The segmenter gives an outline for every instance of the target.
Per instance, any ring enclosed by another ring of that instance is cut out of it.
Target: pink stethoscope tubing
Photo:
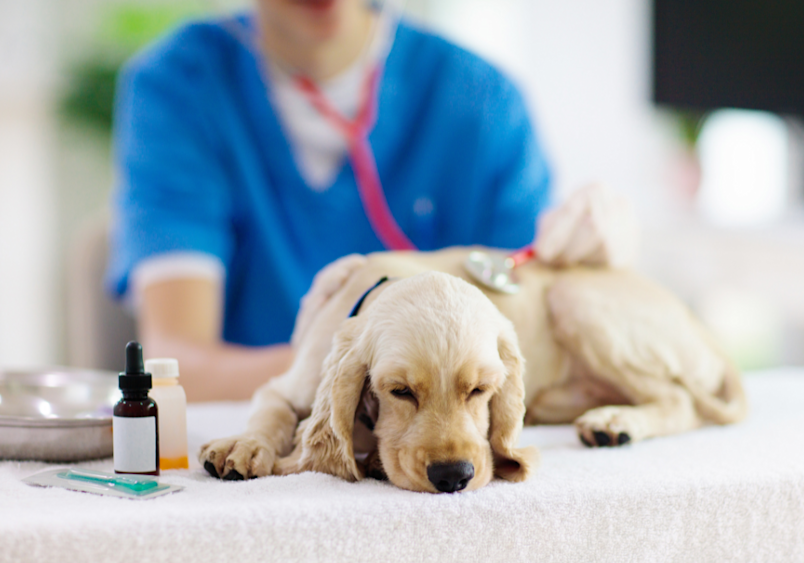
[[[506,261],[511,269],[515,268],[528,261],[536,257],[536,250],[532,245],[528,245],[507,255]]]
[[[364,83],[360,108],[357,116],[352,120],[347,119],[331,105],[315,83],[307,77],[297,76],[295,80],[297,86],[308,98],[315,109],[339,129],[348,141],[350,157],[362,203],[372,228],[387,250],[418,250],[398,225],[391,212],[384,194],[376,165],[376,161],[367,137],[376,120],[377,112],[378,89],[381,75],[381,67],[377,66],[368,74]],[[506,266],[512,269],[535,257],[535,249],[530,245],[510,253],[506,258]]]
[[[347,139],[349,146],[349,154],[361,200],[371,227],[387,250],[416,250],[416,247],[398,225],[391,212],[384,194],[376,165],[376,161],[367,136],[375,123],[377,112],[377,96],[381,70],[379,66],[367,75],[363,88],[361,105],[357,116],[352,120],[347,119],[331,105],[314,82],[306,77],[300,76],[296,77],[296,85],[308,98],[317,111],[337,127]]]

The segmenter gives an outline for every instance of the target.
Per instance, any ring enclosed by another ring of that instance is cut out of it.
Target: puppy
[[[581,268],[553,269],[532,262],[519,268],[521,291],[515,295],[494,293],[472,286],[461,265],[472,249],[458,248],[429,253],[379,253],[365,257],[351,256],[337,261],[320,272],[304,301],[294,333],[295,362],[287,373],[266,383],[255,395],[255,411],[244,434],[204,445],[198,458],[210,473],[227,480],[314,470],[357,481],[367,475],[386,476],[394,485],[415,491],[451,492],[481,488],[495,476],[512,481],[526,480],[539,462],[535,448],[515,448],[523,423],[575,423],[581,442],[589,446],[613,446],[693,429],[707,423],[725,424],[741,420],[748,410],[738,373],[692,314],[673,295],[631,271]],[[384,276],[392,279],[363,294]],[[349,316],[359,300],[359,311]]]

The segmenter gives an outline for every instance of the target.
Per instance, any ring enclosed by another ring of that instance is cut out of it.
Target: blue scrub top
[[[223,339],[229,342],[255,346],[289,341],[299,303],[317,271],[340,256],[384,250],[363,211],[351,165],[346,159],[332,186],[323,192],[311,190],[301,177],[270,101],[259,60],[220,20],[190,23],[129,61],[119,79],[114,138],[118,183],[115,191],[110,263],[106,279],[108,289],[119,298],[126,293],[131,271],[142,259],[170,252],[202,252],[219,258],[226,269]],[[523,247],[534,239],[535,218],[549,200],[549,171],[520,94],[496,69],[472,54],[404,22],[398,27],[379,88],[378,118],[370,139],[385,194],[395,219],[419,250],[475,244],[507,248]]]

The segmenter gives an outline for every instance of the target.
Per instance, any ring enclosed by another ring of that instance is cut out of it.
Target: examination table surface
[[[530,480],[519,485],[496,481],[479,491],[455,495],[411,493],[371,479],[352,484],[328,475],[310,473],[235,482],[210,478],[194,459],[189,470],[163,471],[163,481],[184,486],[184,491],[148,500],[138,501],[27,486],[19,480],[49,466],[33,462],[0,462],[0,562],[54,561],[189,562],[311,561],[379,563],[389,561],[548,561],[636,561],[655,562],[804,561],[804,367],[754,372],[744,378],[752,411],[746,422],[614,448],[590,449],[582,446],[571,426],[548,426],[525,429],[521,443],[539,446],[543,464]],[[191,455],[206,440],[241,432],[248,415],[248,403],[208,403],[189,406],[188,421]],[[80,466],[112,471],[112,460],[82,462]]]

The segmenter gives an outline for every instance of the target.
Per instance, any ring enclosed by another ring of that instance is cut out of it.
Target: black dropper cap
[[[130,341],[126,346],[126,361],[125,372],[119,372],[119,388],[122,390],[148,390],[152,388],[152,375],[144,372],[143,354],[141,345],[135,341]]]

